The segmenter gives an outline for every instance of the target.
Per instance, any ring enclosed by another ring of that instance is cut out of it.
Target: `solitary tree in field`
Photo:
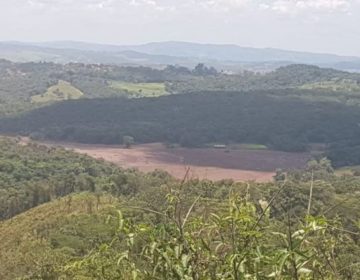
[[[124,136],[123,139],[123,143],[126,148],[131,148],[131,147],[134,143],[134,138],[131,136]]]

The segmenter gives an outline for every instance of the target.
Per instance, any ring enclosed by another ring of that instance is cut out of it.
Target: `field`
[[[306,89],[317,89],[326,90],[337,91],[352,92],[356,92],[360,91],[360,87],[358,83],[355,81],[347,79],[338,80],[340,79],[337,80],[325,81],[306,84],[303,85],[299,88]]]
[[[60,80],[56,85],[49,87],[47,91],[43,94],[32,96],[31,101],[34,103],[41,103],[55,101],[59,101],[73,99],[78,99],[82,97],[83,93],[68,82]]]
[[[336,170],[335,169],[335,173],[339,176],[348,175],[354,175],[354,173],[359,173],[360,169],[360,165],[356,165],[354,166],[345,166],[340,168]]]
[[[167,94],[166,89],[166,87],[164,83],[132,83],[113,81],[110,86],[115,89],[127,92],[129,95],[129,97],[158,97]]]
[[[183,178],[186,172],[187,168],[190,168],[189,177],[196,178],[213,180],[232,179],[235,181],[245,181],[252,180],[260,182],[266,182],[271,181],[277,168],[289,169],[294,168],[302,168],[310,157],[310,153],[290,153],[266,150],[254,150],[242,148],[228,151],[210,148],[193,149],[181,148],[167,148],[163,145],[158,143],[154,144],[135,145],[130,149],[124,149],[123,146],[113,145],[94,145],[71,143],[44,142],[44,144],[57,146],[58,145],[71,149],[77,152],[87,154],[93,157],[106,160],[125,168],[136,168],[145,172],[149,172],[158,169],[164,170],[178,178]]]
[[[259,144],[254,144],[248,143],[250,144],[241,144],[232,146],[230,145],[231,148],[236,148],[234,149],[238,148],[248,150],[266,150],[268,149],[267,146]]]

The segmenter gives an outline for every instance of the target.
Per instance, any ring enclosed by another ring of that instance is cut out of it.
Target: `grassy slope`
[[[73,195],[47,203],[32,209],[13,218],[0,223],[0,242],[1,246],[0,255],[0,279],[4,280],[13,279],[27,275],[31,271],[35,271],[41,265],[56,263],[64,263],[77,256],[80,256],[88,252],[94,244],[95,240],[106,240],[110,235],[112,227],[106,223],[106,212],[110,211],[111,206],[115,200],[110,196],[102,196],[98,198],[94,194],[84,193]]]
[[[31,101],[34,103],[42,103],[54,101],[60,101],[64,100],[77,99],[81,98],[84,94],[78,89],[73,86],[68,82],[60,80],[57,85],[52,86],[48,88],[48,89],[44,94],[36,95],[31,97]]]
[[[156,97],[160,96],[165,95],[167,94],[166,89],[166,87],[164,83],[135,83],[121,82],[116,81],[112,82],[111,87],[118,90],[125,91],[129,93],[130,97]]]

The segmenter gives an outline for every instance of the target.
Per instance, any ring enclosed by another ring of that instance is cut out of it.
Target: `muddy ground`
[[[96,158],[100,158],[114,163],[124,168],[136,168],[142,171],[147,172],[157,169],[161,169],[166,171],[178,178],[183,178],[188,167],[190,170],[189,177],[196,178],[213,180],[232,179],[236,181],[245,181],[252,180],[260,182],[264,182],[271,181],[275,171],[278,168],[288,169],[297,168],[303,168],[310,156],[310,153],[289,153],[277,151],[263,150],[255,150],[239,149],[227,151],[222,149],[206,148],[198,148],[194,149],[182,148],[168,148],[159,143],[139,145],[134,146],[130,149],[124,149],[123,146],[111,145],[101,145],[52,142],[44,142],[44,144],[50,145],[61,146]]]

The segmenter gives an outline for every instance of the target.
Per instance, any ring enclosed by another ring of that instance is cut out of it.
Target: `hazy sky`
[[[103,43],[122,44],[130,44],[154,41],[170,41],[177,40],[210,43],[233,43],[244,46],[261,47],[270,47],[320,52],[326,52],[360,56],[360,0],[214,0],[0,0],[0,41],[14,40],[23,41],[39,41],[74,40]]]

